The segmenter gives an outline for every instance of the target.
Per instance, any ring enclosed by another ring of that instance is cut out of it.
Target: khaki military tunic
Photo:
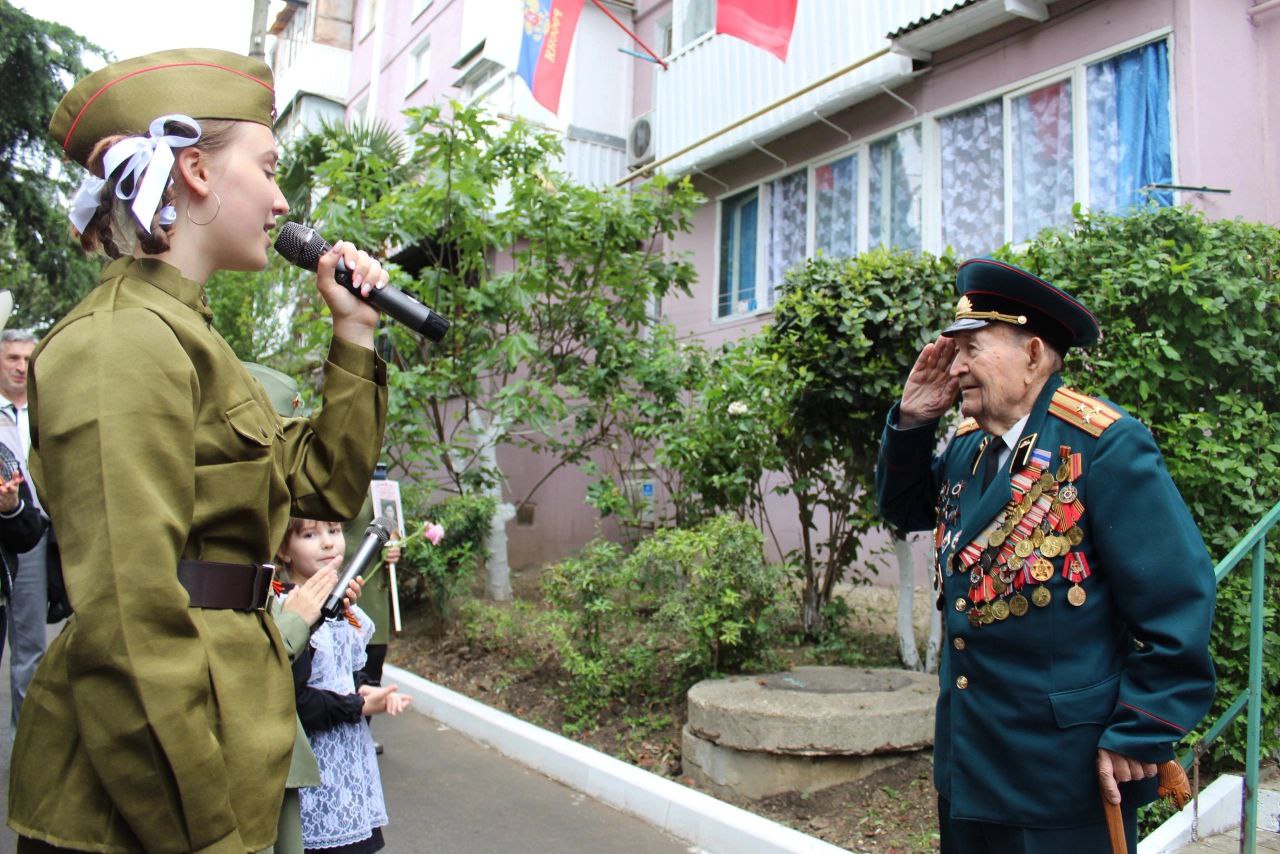
[[[11,765],[9,825],[21,834],[67,848],[112,852],[246,852],[269,847],[274,837],[296,726],[291,673],[280,635],[266,613],[192,608],[175,572],[179,558],[241,563],[270,560],[291,515],[337,520],[351,518],[360,507],[380,445],[386,410],[385,368],[372,351],[335,339],[325,365],[324,407],[309,419],[283,420],[213,326],[201,287],[158,260],[119,259],[105,268],[100,285],[52,331],[35,352],[29,386],[33,436],[32,473],[59,536],[68,592],[76,614],[50,646],[26,697]]]

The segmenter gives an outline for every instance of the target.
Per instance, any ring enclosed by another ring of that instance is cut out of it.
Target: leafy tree
[[[68,196],[81,176],[78,166],[65,173],[59,168],[60,149],[48,132],[49,121],[68,84],[86,73],[83,55],[102,51],[65,26],[33,18],[10,3],[0,0],[0,72],[8,87],[0,109],[0,257],[14,274],[15,324],[44,329],[73,306],[97,282],[98,262],[85,257],[72,237],[62,198]]]
[[[560,468],[583,463],[618,439],[638,368],[673,337],[649,334],[651,303],[670,290],[686,290],[693,274],[688,262],[668,257],[662,241],[689,227],[689,215],[700,200],[688,184],[657,183],[637,192],[591,189],[573,184],[555,172],[559,141],[518,123],[502,130],[476,110],[454,105],[450,113],[439,107],[410,112],[411,153],[406,161],[376,157],[352,138],[330,132],[323,146],[323,160],[311,170],[312,220],[327,234],[345,237],[418,269],[412,280],[403,268],[392,268],[392,284],[414,293],[454,322],[448,337],[438,345],[426,344],[400,327],[387,330],[397,353],[388,426],[389,454],[401,469],[455,493],[489,495],[497,504],[488,544],[489,594],[496,598],[510,597],[505,527],[518,503],[526,501]],[[510,496],[498,455],[502,446],[528,450],[545,463],[541,479],[524,495]],[[324,338],[319,302],[308,293],[299,297],[292,345],[315,359]],[[297,274],[272,270],[287,281]]]

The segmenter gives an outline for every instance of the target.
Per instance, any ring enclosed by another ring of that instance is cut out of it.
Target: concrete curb
[[[414,709],[534,770],[649,823],[708,852],[751,851],[755,854],[791,852],[844,852],[837,847],[658,776],[523,721],[389,664],[385,669],[384,682],[392,682],[414,698]]]
[[[1198,835],[1201,839],[1239,827],[1243,778],[1235,775],[1223,775],[1200,793]],[[1190,844],[1194,804],[1188,804],[1138,844],[1138,854],[1171,854]],[[1280,820],[1280,793],[1266,789],[1259,789],[1258,827],[1275,831]]]

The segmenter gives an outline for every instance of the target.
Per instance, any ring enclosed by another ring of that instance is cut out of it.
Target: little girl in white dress
[[[400,694],[394,684],[379,688],[361,683],[359,671],[365,664],[365,648],[374,628],[367,614],[354,605],[340,618],[326,620],[313,632],[309,648],[300,653],[293,665],[298,712],[318,762],[323,785],[300,789],[303,836],[305,850],[337,854],[365,854],[383,849],[382,827],[388,822],[372,735],[364,716],[380,713],[397,714],[409,705],[410,698]],[[293,519],[277,556],[292,583],[301,583],[323,567],[341,568],[345,547],[340,523]]]

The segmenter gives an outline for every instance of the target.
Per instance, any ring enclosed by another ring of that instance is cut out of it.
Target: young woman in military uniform
[[[333,337],[325,367],[324,406],[308,419],[283,420],[212,325],[202,286],[215,270],[260,270],[266,263],[273,225],[288,207],[275,182],[271,70],[259,62],[221,51],[177,49],[115,63],[79,81],[59,104],[50,128],[68,156],[92,172],[73,203],[72,219],[86,246],[111,255],[98,287],[52,330],[34,354],[30,382],[33,478],[60,538],[66,583],[75,615],[47,652],[24,704],[11,765],[9,824],[20,834],[19,851],[61,849],[115,852],[248,852],[273,844],[296,727],[289,663],[278,630],[263,609],[270,587],[269,559],[292,514],[328,519],[348,519],[358,511],[381,443],[386,403],[385,367],[371,350],[377,313],[333,280],[340,256],[365,292],[387,280],[377,263],[345,242],[321,259],[315,285],[333,314]]]

